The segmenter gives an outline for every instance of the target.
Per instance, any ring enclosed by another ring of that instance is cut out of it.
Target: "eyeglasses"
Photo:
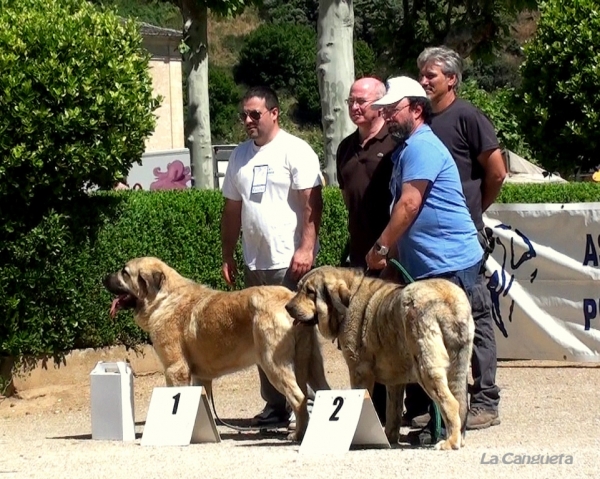
[[[392,108],[390,107],[386,107],[382,108],[382,115],[390,118],[401,112],[404,109],[410,106],[410,103],[409,103],[398,109],[397,107]]]
[[[360,107],[361,107],[369,103],[371,103],[375,100],[368,100],[364,98],[350,98],[352,97],[345,99],[345,103],[349,106],[353,106],[355,103]]]
[[[257,110],[252,110],[250,111],[243,111],[239,113],[239,117],[242,122],[246,121],[247,117],[251,117],[249,118],[254,121],[259,121],[263,114],[271,110],[266,110],[262,112],[261,112]]]

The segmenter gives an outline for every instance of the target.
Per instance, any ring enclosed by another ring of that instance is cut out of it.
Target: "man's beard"
[[[410,135],[414,125],[414,123],[412,120],[408,120],[403,123],[399,123],[395,122],[388,125],[388,130],[392,138],[398,143],[402,143],[406,141]]]

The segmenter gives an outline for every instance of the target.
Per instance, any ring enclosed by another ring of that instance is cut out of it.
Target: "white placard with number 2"
[[[299,452],[305,454],[342,453],[348,451],[351,444],[360,445],[369,445],[387,448],[390,447],[367,390],[333,390],[317,391],[308,427],[300,448]]]

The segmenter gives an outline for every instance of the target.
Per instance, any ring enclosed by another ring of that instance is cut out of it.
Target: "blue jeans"
[[[444,273],[440,275],[431,276],[430,278],[441,278],[446,279],[454,283],[463,289],[467,295],[469,302],[472,302],[473,292],[478,280],[480,269],[481,271],[481,261],[480,261],[470,267],[456,272]]]

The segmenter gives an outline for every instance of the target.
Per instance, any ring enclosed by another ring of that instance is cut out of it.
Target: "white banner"
[[[485,225],[493,229],[496,246],[486,265],[489,289],[492,297],[498,354],[498,358],[580,361],[600,362],[600,203],[575,203],[571,204],[499,204],[491,206],[484,216]]]

